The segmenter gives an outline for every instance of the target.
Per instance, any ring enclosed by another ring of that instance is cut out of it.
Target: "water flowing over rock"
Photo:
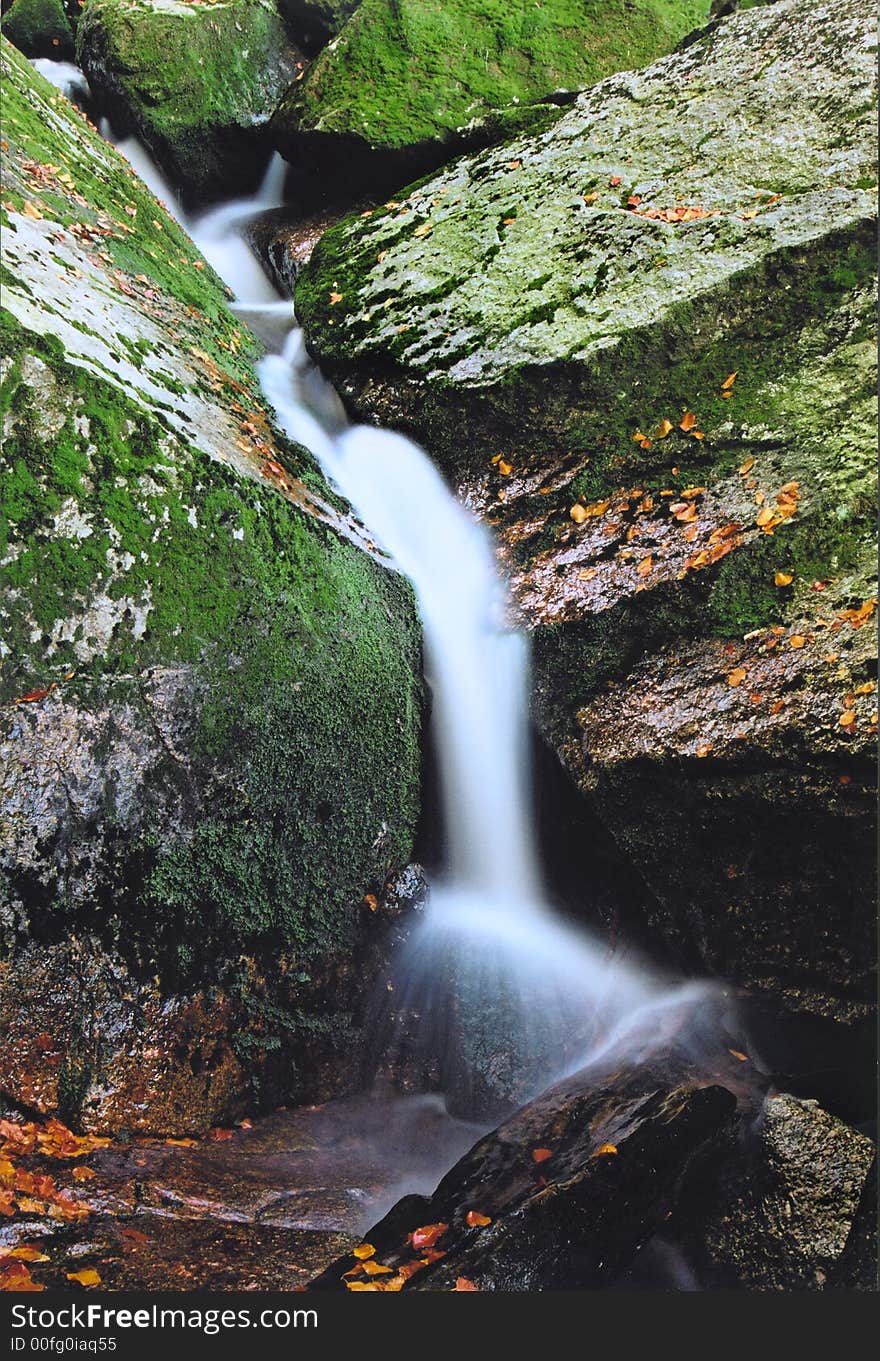
[[[648,69],[611,76],[560,111],[551,126],[468,158],[325,233],[296,283],[296,306],[312,351],[359,417],[395,426],[425,443],[470,506],[493,527],[514,597],[514,617],[534,632],[533,712],[541,730],[655,896],[650,925],[688,959],[804,1012],[848,1022],[867,1016],[873,995],[874,740],[876,735],[874,524],[876,164],[874,126],[876,33],[869,0],[783,0],[721,20]]]
[[[4,40],[3,367],[5,541],[2,662],[2,921],[8,958],[0,978],[0,1011],[14,1040],[4,1051],[0,1082],[11,1098],[101,1128],[202,1132],[255,1095],[321,1093],[360,1080],[353,1024],[401,895],[384,883],[410,856],[419,803],[421,710],[420,633],[409,586],[379,562],[347,507],[328,488],[309,453],[280,435],[270,422],[253,368],[261,348],[227,306],[225,289],[193,244],[112,146]]]
[[[640,64],[667,51],[708,16],[708,0],[576,0],[546,0],[539,6],[528,0],[364,0],[337,38],[321,53],[303,80],[294,83],[272,122],[277,146],[288,159],[321,165],[324,174],[332,176],[334,168],[349,182],[402,181],[447,159],[464,135],[497,138],[501,129],[553,119],[556,110],[529,106],[557,92],[581,89],[613,71]]]
[[[605,1066],[583,1070],[550,1089],[480,1141],[444,1178],[431,1197],[407,1196],[363,1236],[376,1252],[369,1260],[392,1269],[376,1278],[357,1274],[358,1259],[347,1254],[311,1283],[315,1289],[345,1289],[347,1282],[377,1281],[381,1289],[451,1290],[462,1277],[477,1289],[515,1291],[598,1288],[612,1283],[673,1212],[684,1192],[701,1174],[708,1159],[728,1151],[737,1119],[737,1096],[725,1084],[732,1061],[721,1053],[716,1075],[687,1060],[673,1045],[636,1063],[623,1050]],[[746,1110],[751,1100],[740,1079],[736,1085]],[[418,1231],[429,1229],[429,1237],[420,1244]]]
[[[266,124],[286,87],[305,67],[305,59],[292,40],[273,0],[226,0],[201,7],[182,0],[89,0],[77,29],[77,57],[102,108],[120,131],[136,133],[191,202],[225,198],[256,187],[269,155]]]

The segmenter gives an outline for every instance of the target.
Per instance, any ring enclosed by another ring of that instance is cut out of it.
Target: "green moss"
[[[561,88],[582,88],[615,71],[640,65],[668,50],[708,14],[707,0],[545,0],[540,6],[526,0],[364,0],[332,46],[319,55],[302,82],[294,87],[280,115],[286,125],[298,130],[340,134],[387,150],[415,146],[448,135],[488,110],[537,99]]]
[[[28,57],[50,57],[58,60],[72,57],[74,49],[73,32],[61,0],[15,0],[2,16],[2,33]]]
[[[75,926],[92,931],[139,969],[158,972],[166,988],[235,984],[246,1028],[260,1020],[259,1043],[271,1048],[282,1030],[302,1044],[316,1004],[310,992],[353,947],[361,894],[410,855],[419,805],[420,638],[409,585],[265,488],[239,478],[225,466],[192,456],[113,386],[59,359],[57,344],[31,333],[3,313],[5,350],[14,360],[2,399],[11,428],[2,492],[8,520],[3,698],[76,674],[64,692],[86,708],[116,699],[137,708],[149,728],[136,679],[152,666],[188,665],[197,718],[188,756],[204,808],[170,836],[162,809],[146,814],[147,828],[124,852],[125,879],[115,892],[84,907],[56,898],[41,930],[53,939]],[[49,364],[56,389],[50,405],[67,416],[56,436],[45,435],[26,375],[34,359]],[[95,651],[81,630],[59,627],[84,620],[98,595],[123,604],[109,638]],[[259,1012],[266,999],[237,976],[243,956],[258,961],[262,977],[273,976],[278,1015]],[[55,517],[73,503],[83,535],[64,537]],[[141,628],[130,602],[146,611]]]
[[[157,8],[143,0],[89,0],[77,31],[77,58],[117,123],[136,130],[164,166],[192,195],[230,193],[223,181],[256,183],[261,172],[261,147],[269,148],[260,130],[295,74],[297,53],[272,0],[224,0],[201,8],[180,2]]]

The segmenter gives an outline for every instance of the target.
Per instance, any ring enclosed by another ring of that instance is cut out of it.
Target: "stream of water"
[[[545,903],[533,827],[528,760],[529,648],[525,637],[502,627],[504,594],[488,533],[460,506],[426,453],[399,433],[348,424],[339,399],[310,360],[290,303],[274,290],[241,231],[250,218],[282,203],[286,165],[275,156],[257,194],[189,218],[143,146],[130,137],[117,145],[137,172],[182,224],[235,296],[234,308],[277,348],[258,367],[264,393],[286,435],[306,446],[415,590],[424,629],[427,677],[433,694],[432,728],[440,773],[447,849],[446,867],[431,888],[429,902],[395,966],[394,1015],[421,1016],[421,1044],[439,1056],[439,1070],[446,1079],[454,1067],[502,1066],[501,1086],[511,1099],[525,1099],[554,1079],[621,1045],[633,1061],[659,1041],[668,1026],[697,1011],[707,992],[697,984],[670,987],[642,967],[610,956],[605,945],[561,921]],[[41,61],[37,67],[70,95],[83,100],[88,89],[77,67]],[[589,893],[589,852],[585,847],[585,894]]]

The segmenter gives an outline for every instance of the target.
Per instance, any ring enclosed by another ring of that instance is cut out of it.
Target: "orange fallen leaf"
[[[545,1147],[539,1147],[532,1150],[531,1156],[533,1161],[537,1164],[542,1163],[553,1156],[552,1150]]]
[[[679,424],[679,428],[685,432],[691,431],[695,427],[697,418],[694,413],[688,410],[684,414]]]
[[[636,569],[638,575],[644,577],[650,574],[653,570],[654,565],[653,558],[649,555],[640,561]]]
[[[747,674],[745,668],[739,667],[733,669],[727,676],[728,685],[732,688],[736,688],[740,686],[745,679]]]
[[[840,716],[838,720],[839,725],[845,727],[852,726],[856,720],[856,716],[853,710],[845,710]]]
[[[411,1242],[415,1250],[433,1247],[446,1232],[448,1228],[448,1223],[436,1223],[418,1228],[413,1232]]]
[[[576,503],[570,508],[569,513],[570,518],[577,524],[583,523],[588,517],[586,509],[583,505]]]
[[[9,1258],[27,1262],[45,1262],[50,1260],[47,1254],[43,1253],[39,1246],[32,1244],[21,1244],[10,1251],[5,1255]]]
[[[97,1175],[94,1169],[87,1166],[79,1166],[73,1169],[72,1175],[74,1180],[81,1182],[92,1179]]]
[[[779,571],[774,574],[774,584],[778,587],[784,587],[790,585],[793,580],[793,574]]]
[[[98,1271],[92,1268],[86,1268],[78,1271],[66,1274],[68,1280],[74,1281],[86,1288],[94,1288],[102,1283],[102,1279]]]
[[[344,296],[342,293],[331,291],[329,295],[329,299],[330,305],[335,305],[342,301]]]
[[[474,1210],[469,1210],[466,1216],[466,1222],[469,1227],[483,1227],[489,1225],[492,1221],[491,1217]]]
[[[730,1048],[728,1051],[734,1058],[741,1062],[748,1062],[748,1056],[740,1051]]]
[[[376,1251],[374,1246],[366,1242],[359,1245],[352,1250],[352,1255],[359,1260],[363,1261],[374,1256]]]
[[[471,1280],[463,1276],[459,1276],[454,1287],[454,1291],[479,1291],[480,1287]]]
[[[378,911],[378,900],[375,894],[366,894],[363,899],[363,903],[368,907],[370,911],[374,913]]]
[[[749,473],[754,466],[756,461],[754,457],[750,457],[740,466],[739,471],[740,475],[745,476]]]
[[[431,222],[427,222],[416,228],[413,234],[416,237],[425,237],[431,233],[433,226]]]
[[[705,758],[712,750],[712,743],[704,743],[696,748],[696,756],[699,758]]]
[[[362,1269],[365,1274],[371,1277],[377,1275],[392,1274],[392,1268],[382,1264],[372,1261],[366,1261],[362,1264]]]
[[[727,391],[732,388],[737,376],[737,372],[733,372],[727,377],[721,385],[721,391]]]
[[[609,180],[609,187],[616,187],[620,185],[621,181],[621,176],[617,175],[612,175]]]
[[[674,428],[673,423],[669,420],[664,418],[658,426],[655,432],[655,438],[660,439],[665,438]]]
[[[789,639],[789,645],[791,648],[796,650],[801,649],[805,646],[807,640],[805,636],[796,634],[791,636]]]
[[[617,1155],[619,1151],[616,1145],[612,1143],[604,1143],[591,1155],[596,1158],[601,1157]]]
[[[497,463],[497,470],[501,476],[508,476],[512,473],[513,469],[512,465],[508,462],[502,459]]]
[[[346,1288],[351,1291],[365,1291],[376,1292],[384,1290],[384,1285],[378,1282],[346,1281]]]

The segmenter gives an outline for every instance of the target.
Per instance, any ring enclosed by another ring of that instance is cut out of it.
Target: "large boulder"
[[[372,213],[350,217],[324,234],[296,285],[296,306],[312,350],[358,416],[397,426],[427,444],[470,506],[494,527],[519,621],[532,631],[535,653],[533,711],[541,730],[654,894],[653,927],[692,961],[806,1012],[848,1022],[868,1014],[873,998],[873,748],[877,729],[874,640],[875,259],[874,12],[869,0],[782,0],[727,19],[647,70],[613,76],[580,97],[548,130],[463,159]]]
[[[376,970],[386,877],[410,855],[419,802],[421,690],[419,629],[409,586],[372,557],[350,512],[332,496],[308,453],[282,439],[267,418],[253,368],[259,346],[227,308],[223,285],[115,149],[4,40],[3,379],[5,537],[0,741],[4,773],[0,837],[5,945],[9,959],[0,978],[4,1039],[0,1084],[11,1098],[100,1128],[201,1129],[255,1095],[307,1095],[354,1080],[353,1016]]]
[[[74,53],[74,29],[62,0],[13,0],[9,6],[3,5],[2,31],[5,36],[29,57],[61,59],[70,59]]]
[[[100,106],[120,131],[132,131],[145,143],[189,203],[235,196],[257,186],[269,154],[267,123],[286,87],[305,68],[305,59],[291,39],[274,0],[225,0],[202,6],[179,0],[89,0],[77,29],[76,54]]]
[[[708,16],[708,0],[607,0],[599,7],[591,0],[486,0],[364,0],[337,38],[323,50],[302,80],[294,83],[272,122],[276,143],[288,159],[314,163],[361,183],[405,178],[447,159],[466,127],[506,110],[505,118],[532,119],[541,113],[526,107],[559,91],[584,88],[612,72],[641,64],[663,53]]]

